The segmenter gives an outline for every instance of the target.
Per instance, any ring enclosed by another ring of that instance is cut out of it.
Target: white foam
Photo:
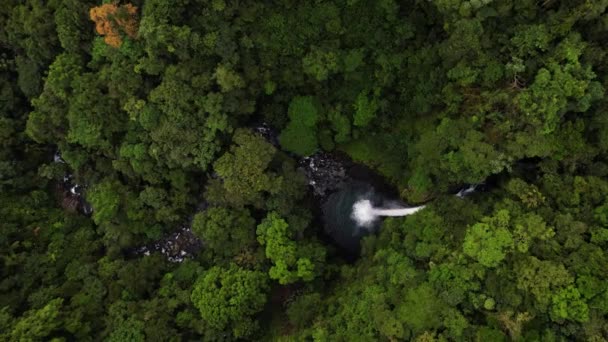
[[[472,184],[474,185],[471,185],[467,188],[461,189],[456,195],[457,197],[462,198],[472,193],[476,190],[477,186],[477,184]]]
[[[354,203],[351,218],[356,221],[358,225],[365,227],[370,227],[381,216],[405,216],[413,214],[425,208],[425,205],[409,208],[384,209],[382,208],[374,208],[370,200],[366,199],[362,199]]]
[[[372,225],[377,218],[374,214],[374,208],[369,200],[360,200],[353,204],[353,209],[351,217],[356,221],[358,225],[367,227]]]

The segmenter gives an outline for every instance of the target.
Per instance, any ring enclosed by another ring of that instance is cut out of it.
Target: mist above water
[[[382,216],[400,216],[409,215],[420,210],[425,206],[410,208],[404,207],[403,203],[376,191],[373,186],[362,182],[352,181],[346,184],[342,189],[331,194],[322,206],[326,233],[344,250],[354,255],[358,254],[361,238],[374,232],[379,228]]]
[[[353,255],[357,255],[360,249],[360,241],[364,236],[375,233],[379,228],[383,217],[413,215],[427,206],[406,207],[404,203],[376,190],[372,185],[358,181],[351,181],[344,184],[340,189],[329,196],[322,206],[326,233],[344,250]],[[477,185],[470,185],[453,194],[460,198],[465,198],[476,191]]]
[[[412,215],[425,207],[424,205],[416,207],[408,208],[403,207],[399,208],[377,208],[373,206],[370,200],[366,199],[361,199],[353,204],[351,218],[359,225],[363,227],[371,227],[378,218],[384,216],[392,216],[394,217]]]

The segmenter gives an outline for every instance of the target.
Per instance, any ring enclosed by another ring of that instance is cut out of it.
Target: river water
[[[360,241],[364,236],[374,233],[379,228],[380,220],[375,221],[371,225],[363,226],[358,224],[352,217],[353,205],[358,201],[364,198],[369,200],[373,206],[379,207],[385,205],[386,200],[381,194],[377,193],[371,185],[356,181],[352,181],[344,185],[342,189],[331,194],[322,205],[322,212],[325,232],[331,237],[334,242],[346,252],[353,255],[359,253]]]

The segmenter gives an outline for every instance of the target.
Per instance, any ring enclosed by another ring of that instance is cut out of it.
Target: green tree
[[[567,110],[580,111],[586,111],[594,100],[602,96],[603,90],[600,85],[592,81],[596,76],[590,67],[581,65],[578,59],[584,48],[584,44],[578,35],[571,35],[557,46],[555,59],[548,63],[546,67],[539,69],[534,79],[534,83],[525,91],[518,96],[516,100],[524,115],[528,117],[526,121],[541,127],[543,133],[548,134],[555,130],[561,117]],[[563,60],[563,64],[558,63]]]
[[[324,261],[325,251],[319,246],[311,242],[297,242],[293,240],[292,234],[286,221],[280,217],[277,213],[271,211],[257,228],[258,242],[265,247],[265,251],[266,257],[272,261],[273,265],[268,272],[271,279],[278,280],[280,284],[287,284],[292,283],[298,280],[310,281],[316,277],[319,273],[319,266]]]
[[[437,297],[432,288],[429,284],[421,284],[420,286],[409,289],[405,295],[404,303],[399,311],[399,318],[403,320],[415,333],[419,333],[440,327],[442,322],[441,318],[443,311],[443,303]]]
[[[252,335],[257,328],[257,323],[253,320],[252,316],[262,310],[266,300],[267,283],[265,275],[261,272],[245,270],[233,264],[228,268],[213,267],[205,272],[194,284],[191,297],[193,304],[198,308],[203,319],[213,328],[219,330],[229,331],[237,338],[244,338]]]
[[[262,137],[244,129],[237,129],[233,137],[233,144],[230,150],[217,159],[212,166],[222,180],[222,187],[225,191],[228,203],[237,205],[252,204],[256,206],[262,206],[263,193],[278,193],[281,177],[267,169],[277,150]]]
[[[360,127],[364,127],[368,126],[370,122],[374,119],[378,110],[378,104],[375,95],[370,101],[366,92],[361,92],[357,97],[354,106],[355,112],[353,118],[353,125]]]
[[[233,257],[243,250],[255,243],[255,221],[250,215],[248,209],[230,209],[219,207],[207,208],[204,212],[195,214],[192,225],[192,229],[203,241],[206,249],[210,249],[215,255],[225,258]]]
[[[294,97],[290,103],[288,113],[290,121],[286,128],[282,131],[279,140],[282,146],[287,150],[303,156],[309,155],[315,152],[318,147],[316,132],[316,125],[319,118],[318,110],[312,98],[310,97]]]
[[[568,285],[573,283],[574,279],[563,264],[545,260],[540,260],[535,257],[530,256],[522,260],[515,266],[515,270],[517,277],[517,287],[533,295],[536,300],[536,305],[541,311],[546,311],[552,300],[553,294]]]
[[[109,222],[117,216],[120,206],[121,201],[120,196],[121,191],[118,188],[120,187],[119,183],[108,180],[100,183],[93,188],[88,195],[88,199],[94,208],[95,208],[93,216],[94,221],[98,224]]]
[[[553,296],[552,301],[551,316],[553,320],[567,319],[580,322],[585,322],[589,320],[589,309],[577,288],[573,286],[568,286],[567,288],[563,289]]]
[[[494,216],[485,218],[479,223],[475,224],[468,229],[463,245],[463,249],[464,253],[471,257],[476,259],[482,265],[488,267],[496,267],[505,259],[506,255],[513,247],[513,238],[511,233],[508,229],[509,219],[510,221],[509,212],[505,210],[500,210]]]
[[[323,81],[325,80],[339,69],[339,56],[333,51],[325,51],[314,46],[309,53],[302,58],[302,63],[304,72],[314,77],[318,81]]]
[[[57,298],[50,301],[42,308],[38,310],[32,310],[15,323],[11,335],[11,339],[19,341],[38,340],[48,337],[53,331],[61,326],[61,317],[60,315],[63,302],[63,299]]]

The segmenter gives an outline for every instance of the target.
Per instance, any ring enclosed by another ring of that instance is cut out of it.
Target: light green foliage
[[[366,127],[376,115],[378,109],[378,105],[377,101],[374,97],[370,100],[365,92],[361,92],[357,97],[354,106],[355,111],[354,116],[354,125],[360,127]]]
[[[88,195],[88,199],[93,207],[94,211],[93,219],[98,225],[109,221],[115,218],[118,212],[120,203],[120,192],[118,189],[120,185],[118,183],[107,180],[100,183],[91,189]]]
[[[507,341],[506,337],[501,331],[484,326],[479,329],[476,334],[476,341],[492,341],[503,342]]]
[[[468,296],[474,292],[481,289],[481,284],[479,279],[482,274],[478,268],[477,270],[474,266],[462,263],[449,262],[433,266],[429,272],[429,280],[434,287],[439,290],[438,296],[447,303],[451,305],[456,305],[466,301]]]
[[[314,102],[313,98],[309,97],[295,97],[290,103],[289,108],[288,115],[291,120],[301,124],[307,127],[313,127],[317,122],[319,118],[319,114]]]
[[[404,298],[404,293],[410,289],[415,288],[415,281],[417,274],[410,259],[392,249],[385,249],[379,251],[374,255],[354,268],[343,268],[342,276],[345,281],[340,283],[340,288],[335,297],[327,300],[336,310],[327,311],[327,318],[321,326],[327,330],[317,330],[312,334],[323,335],[328,339],[337,340],[345,339],[352,340],[363,339],[367,340],[379,335],[387,338],[402,339],[409,336],[409,328],[401,317],[403,315],[413,320],[417,320],[416,314],[422,313],[433,312],[436,307],[430,308],[434,301],[428,302],[431,297],[423,297],[410,296],[412,300],[405,305]],[[427,287],[419,292],[432,291]],[[433,323],[441,320],[434,318]],[[421,305],[413,307],[414,303]],[[317,324],[321,323],[317,317]]]
[[[406,235],[406,237],[403,244],[412,256],[418,259],[430,259],[432,260],[441,258],[447,251],[445,244],[449,238],[449,234],[445,231],[445,223],[439,215],[431,209],[426,209],[421,212],[411,217],[404,221],[398,229]]]
[[[463,335],[466,329],[469,328],[470,324],[466,318],[459,310],[455,309],[450,309],[443,313],[443,324],[447,329],[446,335],[450,336],[453,338],[462,338]]]
[[[513,239],[515,244],[515,248],[520,252],[524,253],[528,251],[534,239],[538,238],[540,240],[547,240],[553,237],[555,233],[551,227],[547,227],[542,217],[535,214],[528,214],[518,219],[514,224]]]
[[[508,229],[509,221],[510,220],[508,211],[502,210],[497,212],[494,216],[484,218],[481,223],[476,223],[468,229],[463,245],[463,250],[465,254],[476,259],[482,265],[488,267],[496,267],[505,259],[506,255],[513,247],[513,238],[511,233]]]
[[[604,227],[608,227],[608,203],[607,203],[603,205],[596,208],[595,208],[594,212],[594,216],[597,221]]]
[[[223,92],[231,91],[235,89],[242,88],[245,86],[243,79],[228,66],[223,65],[219,65],[215,71],[214,76],[217,82],[220,86]]]
[[[557,64],[549,65],[550,69],[541,68],[536,76],[533,84],[526,92],[521,94],[518,98],[518,103],[524,114],[533,124],[542,125],[543,133],[551,133],[555,128],[561,114],[565,111],[569,98],[573,98],[577,99],[584,96],[588,83],[582,80],[578,80]],[[591,74],[586,77],[593,78],[595,75]]]
[[[520,262],[516,267],[517,281],[517,287],[530,293],[535,297],[537,304],[540,308],[544,309],[549,305],[554,291],[570,284],[574,281],[573,278],[566,269],[563,264],[559,264],[551,261],[546,261],[540,260],[534,257],[529,257]]]
[[[417,202],[425,199],[432,186],[432,182],[428,175],[421,169],[416,169],[413,174],[408,181],[408,198],[412,200]]]
[[[313,47],[309,53],[303,57],[302,64],[304,72],[312,76],[318,81],[324,81],[339,69],[339,58],[335,52],[331,51],[324,51],[321,49]]]
[[[517,49],[518,55],[522,57],[526,55],[535,55],[539,51],[545,51],[548,49],[551,38],[550,34],[546,25],[522,25],[516,29],[516,34],[511,40],[511,41]]]
[[[142,342],[146,340],[145,335],[143,332],[144,326],[144,322],[137,320],[138,319],[129,318],[121,323],[108,337],[108,341],[114,342],[125,341],[127,340],[132,341]]]
[[[282,146],[286,149],[299,155],[305,156],[314,153],[317,149],[316,125],[319,118],[318,110],[312,97],[295,97],[290,103],[288,113],[290,121],[286,128],[282,131],[279,140]]]
[[[432,288],[429,284],[423,284],[417,287],[409,289],[406,293],[404,299],[404,304],[399,312],[399,318],[403,320],[414,332],[422,332],[428,330],[435,329],[439,327],[441,323],[441,315],[438,315],[442,308],[442,303],[437,297]]]
[[[52,300],[39,310],[33,310],[29,312],[21,319],[16,322],[11,333],[11,339],[16,341],[41,340],[47,338],[54,330],[60,326],[61,322],[59,317],[64,299],[57,298]]]
[[[300,124],[289,124],[282,132],[280,138],[281,144],[284,148],[301,156],[307,156],[313,154],[318,148],[318,143],[314,131],[304,126],[300,126]]]
[[[344,143],[348,141],[350,137],[351,131],[351,123],[347,116],[344,115],[337,111],[331,111],[328,115],[328,120],[331,122],[333,130],[336,132],[334,139],[336,143]]]
[[[542,126],[542,132],[546,134],[554,131],[561,116],[567,109],[577,111],[586,111],[594,100],[602,96],[603,91],[600,85],[591,81],[597,76],[589,67],[581,64],[579,58],[584,48],[584,43],[580,42],[580,37],[574,35],[564,40],[556,49],[556,58],[538,71],[531,86],[517,97],[517,103],[524,115],[524,120],[538,126]]]
[[[265,247],[265,251],[266,257],[272,261],[273,265],[269,271],[270,278],[277,280],[281,284],[287,284],[292,283],[298,280],[311,281],[319,274],[318,263],[323,261],[325,256],[324,250],[319,246],[309,242],[300,242],[300,246],[292,239],[292,234],[286,221],[277,214],[271,211],[257,228],[258,242]]]
[[[229,268],[214,267],[208,270],[194,284],[191,297],[193,304],[199,309],[203,320],[215,329],[229,331],[237,338],[244,338],[255,332],[256,326],[251,317],[262,309],[266,301],[266,294],[267,286],[264,273],[242,269],[232,264]]]
[[[568,286],[567,288],[563,289],[555,295],[553,296],[552,300],[551,317],[555,320],[567,319],[580,322],[585,322],[589,320],[589,310],[587,304],[582,300],[581,295],[576,287],[572,286]]]
[[[511,179],[507,185],[507,191],[518,197],[525,206],[529,208],[535,208],[539,206],[544,203],[546,199],[536,186],[528,184],[520,179]]]
[[[164,199],[152,198],[154,190],[148,189],[140,194],[128,191],[128,187],[117,180],[108,178],[101,181],[91,187],[86,196],[93,209],[93,220],[103,230],[105,241],[111,249],[132,244],[135,235],[144,236],[148,238],[158,238],[162,228],[159,222],[175,222],[179,217],[175,215],[179,207],[183,206],[179,198]],[[161,190],[157,195],[163,194]]]
[[[67,114],[67,118],[70,129],[66,138],[67,142],[77,144],[89,149],[104,149],[109,148],[110,142],[110,136],[117,131],[122,130],[121,122],[124,122],[123,116],[113,111],[113,106],[112,102],[108,97],[104,96],[101,88],[93,74],[85,74],[75,78],[72,84],[74,88],[75,93],[70,100],[70,109]]]
[[[446,170],[450,171],[454,174],[467,173],[466,181],[472,183],[476,183],[485,178],[489,174],[495,174],[499,173],[505,169],[508,169],[511,162],[510,158],[504,154],[499,152],[490,144],[485,141],[483,134],[475,131],[469,131],[464,138],[457,152],[450,152],[442,156],[442,167]]]

